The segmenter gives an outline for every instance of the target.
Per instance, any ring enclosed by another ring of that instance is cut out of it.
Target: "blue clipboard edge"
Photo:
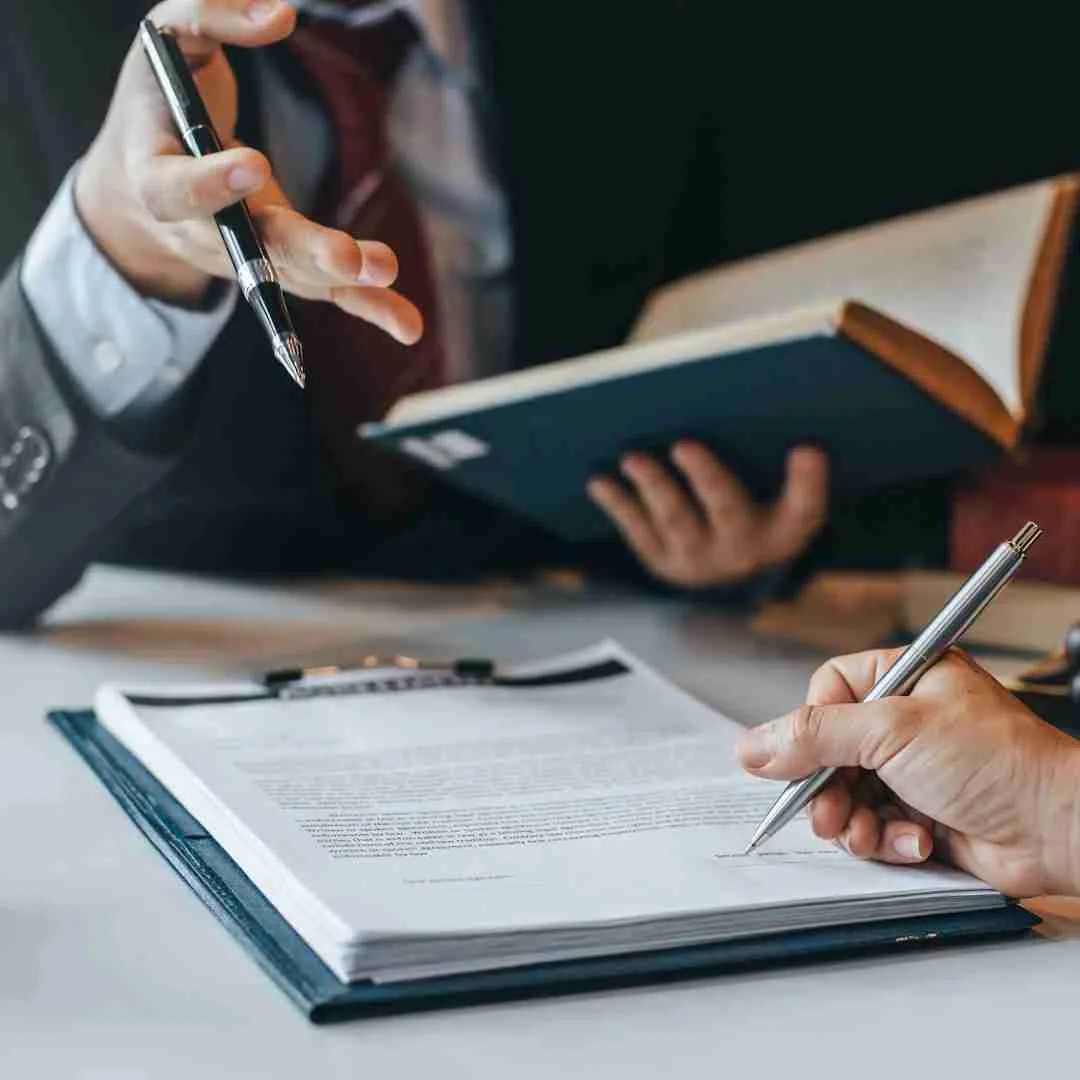
[[[637,954],[567,962],[386,985],[367,983],[345,984],[338,980],[209,836],[153,777],[98,723],[92,710],[48,712],[48,721],[72,745],[147,838],[245,950],[314,1024],[376,1015],[617,988],[903,950],[991,940],[1028,934],[1042,920],[1018,905],[938,917],[865,923]]]

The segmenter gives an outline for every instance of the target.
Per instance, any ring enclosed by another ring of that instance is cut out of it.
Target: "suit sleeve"
[[[131,31],[121,20],[103,13],[92,43],[75,44],[59,31],[73,7],[4,3],[0,17],[0,267],[0,629],[27,625],[77,582],[88,564],[103,551],[123,512],[167,475],[184,440],[185,426],[175,419],[184,410],[175,408],[162,424],[135,432],[92,408],[91,399],[72,377],[24,291],[22,279],[25,247],[71,165],[81,155],[100,120]],[[87,61],[80,66],[68,63],[72,49]]]
[[[171,462],[169,455],[131,448],[120,441],[108,426],[95,419],[69,384],[36,322],[19,285],[19,264],[14,265],[0,284],[0,626],[8,628],[27,624],[77,582],[107,536],[110,526],[129,504],[165,474]]]

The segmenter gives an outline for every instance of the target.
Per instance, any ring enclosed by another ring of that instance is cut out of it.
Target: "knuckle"
[[[872,681],[875,682],[880,678],[894,665],[899,661],[906,651],[907,646],[900,646],[892,649],[881,649],[865,654],[854,654],[843,659],[850,662],[852,666],[857,665],[861,657],[865,656],[869,658],[870,662]]]
[[[142,171],[135,179],[135,186],[140,200],[149,215],[156,220],[163,221],[169,217],[169,200],[168,193],[164,185],[159,182],[159,178]]]
[[[682,588],[691,588],[700,584],[700,575],[693,567],[681,559],[666,558],[658,554],[654,554],[651,558],[639,553],[639,555],[653,573],[670,584]]]
[[[744,580],[756,574],[761,566],[756,556],[747,550],[727,553],[724,561],[725,571],[730,578],[737,580]]]
[[[190,181],[177,181],[177,188],[178,201],[182,204],[185,212],[192,216],[196,216],[202,208],[210,204],[213,198],[217,193],[217,177],[198,174],[191,177]]]
[[[847,847],[850,854],[854,857],[861,860],[868,860],[873,853],[873,848],[866,838],[860,835],[852,835],[847,842]]]
[[[819,738],[824,717],[823,709],[819,705],[804,704],[793,713],[790,726],[790,737],[792,744],[797,748],[802,749],[814,746]]]
[[[661,526],[666,541],[680,559],[695,563],[701,559],[705,551],[704,539],[693,523],[685,520],[681,519]]]
[[[820,500],[808,501],[797,509],[797,521],[805,532],[813,532],[817,530],[825,523],[827,516],[827,509],[825,503]]]
[[[814,672],[810,681],[812,685],[830,678],[837,667],[843,663],[846,657],[840,657],[831,659],[822,663]]]
[[[181,229],[170,228],[160,230],[159,238],[165,249],[175,258],[186,261],[191,261],[193,253],[203,254],[199,251],[200,247],[197,241],[190,237]]]
[[[330,272],[348,272],[351,264],[358,261],[358,251],[353,241],[343,233],[333,232],[326,232],[315,241],[314,250],[315,259],[322,268]]]
[[[820,530],[827,518],[823,508],[816,506],[801,506],[795,508],[785,516],[777,529],[776,547],[785,549],[787,556],[797,553],[810,537]]]
[[[690,508],[683,504],[665,507],[658,516],[658,523],[665,534],[684,545],[694,545],[700,540],[700,525],[696,516]]]
[[[284,275],[283,282],[289,292],[300,299],[323,302],[336,302],[332,296],[325,290],[313,287]]]
[[[392,247],[379,241],[356,241],[351,238],[347,238],[351,244],[355,245],[365,266],[371,261],[376,261],[382,265],[391,277],[396,278],[399,271],[399,262],[397,254]]]
[[[271,253],[271,258],[277,268],[295,269],[298,262],[294,245],[288,237],[281,235],[275,235],[267,244]]]
[[[910,698],[893,698],[883,705],[881,721],[865,732],[859,748],[859,758],[866,768],[879,771],[913,741],[923,725],[922,711]]]
[[[925,725],[926,715],[922,706],[917,700],[908,697],[904,699],[897,699],[891,702],[887,715],[887,727],[897,741],[902,743],[910,740]]]

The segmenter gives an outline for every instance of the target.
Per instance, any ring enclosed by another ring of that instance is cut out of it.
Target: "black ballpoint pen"
[[[298,385],[303,388],[305,381],[301,343],[294,329],[276,273],[255,228],[246,205],[242,201],[219,212],[214,218],[245,299],[254,311],[270,339],[275,356]],[[176,39],[170,32],[160,30],[147,18],[140,24],[140,40],[178,131],[189,152],[197,157],[220,152],[222,147],[207,110]]]

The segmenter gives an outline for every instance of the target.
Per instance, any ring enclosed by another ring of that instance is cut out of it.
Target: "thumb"
[[[741,733],[737,747],[740,762],[746,770],[764,778],[780,780],[800,779],[823,767],[857,767],[877,771],[911,738],[910,707],[905,698],[887,698],[869,703],[829,705],[805,705],[782,717]]]
[[[150,13],[150,17],[159,28],[173,31],[189,62],[197,68],[214,54],[221,43],[252,48],[270,45],[287,37],[296,25],[296,10],[283,0],[163,0]]]

